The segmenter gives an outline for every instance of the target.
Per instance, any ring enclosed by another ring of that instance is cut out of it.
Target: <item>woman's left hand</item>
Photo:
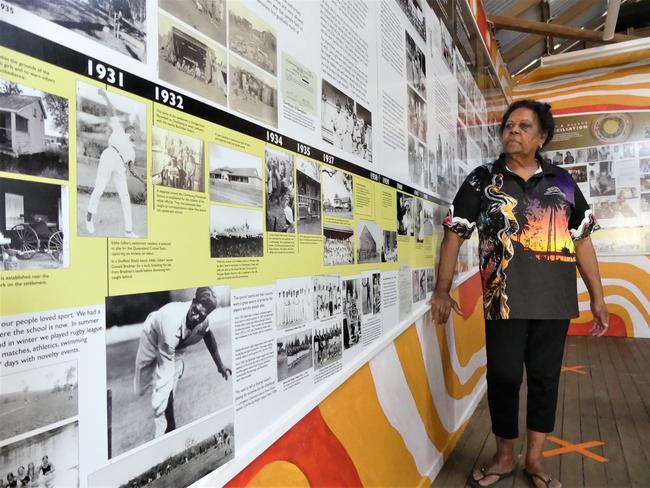
[[[607,332],[609,325],[609,316],[607,308],[603,299],[598,301],[591,301],[591,311],[593,315],[593,324],[590,330],[590,335],[594,336],[599,337],[603,335]]]

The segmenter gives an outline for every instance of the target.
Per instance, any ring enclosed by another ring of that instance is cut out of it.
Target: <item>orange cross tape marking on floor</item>
[[[561,368],[561,372],[573,372],[579,374],[585,375],[586,373],[583,369],[587,367],[583,365],[577,365],[575,366],[562,366]]]
[[[605,444],[604,442],[598,441],[590,441],[578,444],[571,443],[550,435],[548,435],[547,439],[564,447],[555,449],[544,451],[542,456],[548,457],[566,453],[569,452],[577,452],[582,454],[585,456],[602,463],[608,462],[608,459],[587,450],[587,449]]]

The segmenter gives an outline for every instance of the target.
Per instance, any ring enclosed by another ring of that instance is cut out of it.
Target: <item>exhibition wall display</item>
[[[1,382],[0,475],[16,474],[21,466],[52,486],[186,486],[234,462],[294,407],[339,384],[378,351],[386,338],[411,324],[414,312],[422,313],[434,284],[434,249],[442,217],[459,184],[475,165],[494,158],[499,149],[492,106],[505,103],[468,5],[462,0],[427,4],[422,1],[297,2],[257,0],[72,1],[2,0],[0,6],[0,245],[2,249],[0,328]],[[462,276],[478,263],[475,245],[464,246],[457,272]]]

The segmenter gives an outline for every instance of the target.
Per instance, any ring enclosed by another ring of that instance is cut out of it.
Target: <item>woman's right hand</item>
[[[448,292],[434,291],[429,303],[431,307],[434,323],[441,324],[445,324],[449,317],[452,308],[457,314],[462,316],[462,312],[457,302],[453,300]]]

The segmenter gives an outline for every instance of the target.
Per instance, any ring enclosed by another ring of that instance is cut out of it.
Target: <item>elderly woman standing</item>
[[[568,172],[543,160],[538,152],[553,136],[555,124],[548,104],[523,99],[510,105],[503,117],[500,128],[504,152],[496,162],[483,165],[472,171],[461,186],[443,223],[445,231],[441,246],[437,280],[431,304],[436,323],[446,323],[452,308],[460,315],[460,309],[449,293],[460,246],[477,227],[479,235],[480,273],[482,283],[486,339],[488,402],[497,447],[492,462],[469,475],[468,482],[471,486],[491,486],[516,472],[514,447],[518,432],[519,392],[525,364],[528,384],[527,409],[527,448],[524,471],[532,486],[557,488],[562,485],[549,475],[543,463],[542,449],[547,433],[553,432],[559,379],[565,340],[570,320],[578,316],[576,272],[576,264],[589,291],[594,319],[591,335],[602,336],[608,328],[608,313],[605,305],[595,252],[589,236],[598,226],[583,195]]]

